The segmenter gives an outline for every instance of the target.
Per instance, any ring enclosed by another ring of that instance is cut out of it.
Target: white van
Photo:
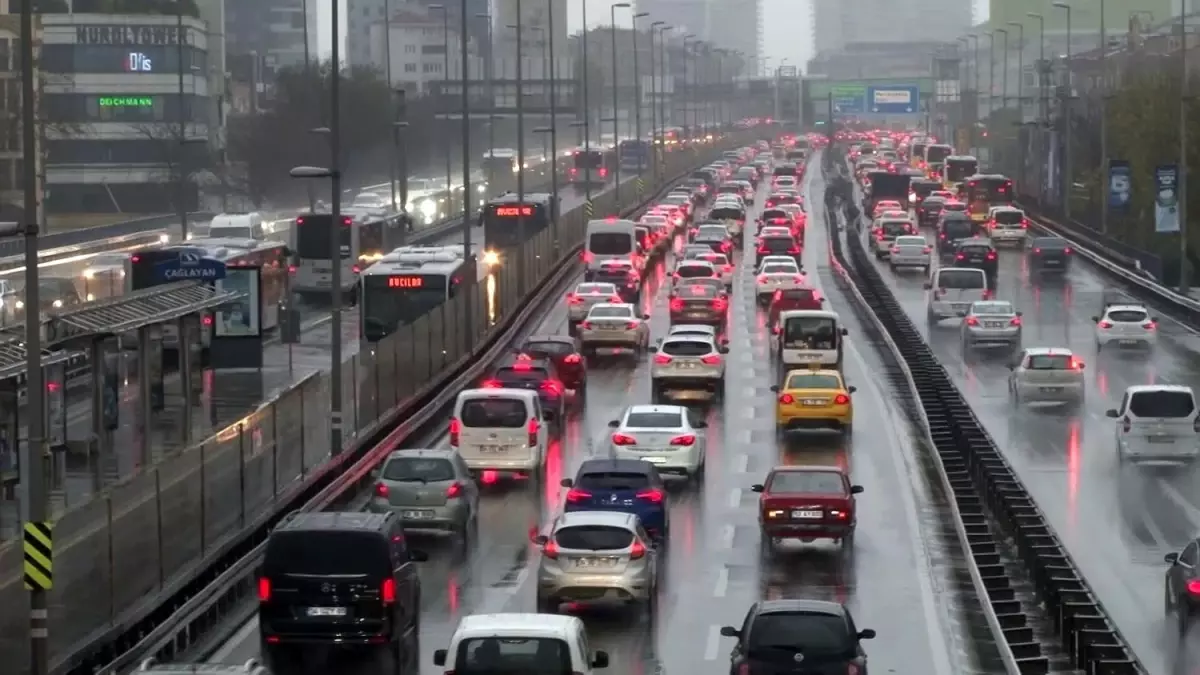
[[[815,368],[842,368],[843,338],[848,332],[840,323],[840,317],[836,312],[828,310],[785,310],[779,314],[779,327],[777,347],[777,360],[786,366],[807,366]]]
[[[1120,462],[1161,462],[1165,463],[1192,462],[1200,455],[1200,424],[1195,395],[1190,386],[1153,384],[1128,386],[1119,408],[1106,411],[1107,416],[1116,420],[1115,429],[1117,455]]]
[[[578,617],[541,613],[498,613],[470,615],[460,620],[447,649],[435,650],[432,663],[448,672],[527,672],[545,675],[592,675],[595,669],[608,668],[609,656],[603,651],[591,652],[585,625]]]
[[[259,213],[252,212],[250,213],[224,213],[215,215],[209,224],[207,234],[197,235],[189,234],[189,240],[197,238],[230,239],[251,239],[262,242],[266,237],[263,218]]]
[[[593,274],[602,268],[604,262],[610,260],[632,260],[639,257],[638,242],[636,231],[637,224],[631,220],[609,219],[589,221],[587,225],[583,258],[585,265],[585,275],[589,281]]]
[[[927,321],[932,326],[946,318],[965,316],[973,303],[992,299],[985,272],[981,269],[948,267],[937,269],[925,287],[928,292],[927,309]]]
[[[450,445],[456,448],[472,473],[487,470],[540,475],[548,444],[547,413],[543,412],[536,391],[505,388],[465,389],[458,395],[450,425]]]

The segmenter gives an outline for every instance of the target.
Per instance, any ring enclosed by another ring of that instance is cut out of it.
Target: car
[[[648,462],[654,465],[661,476],[673,476],[695,481],[702,480],[705,467],[706,451],[705,422],[693,411],[682,405],[635,405],[627,408],[619,419],[610,421],[609,426],[613,431],[610,436],[609,456],[621,459],[634,459]]]
[[[705,259],[698,257],[679,261],[672,273],[672,279],[679,280],[686,280],[702,278],[711,278],[721,280],[721,276],[715,264]],[[711,249],[704,256],[711,255]]]
[[[1030,273],[1037,276],[1050,275],[1064,275],[1069,269],[1071,260],[1073,256],[1073,249],[1066,240],[1058,237],[1034,237],[1027,241],[1028,260]]]
[[[852,395],[857,388],[847,385],[839,369],[825,369],[805,369],[789,370],[782,379],[783,385],[773,385],[770,390],[777,394],[776,411],[776,429],[779,436],[798,429],[831,429],[839,431],[844,435],[851,435],[853,427],[853,408]]]
[[[575,340],[568,336],[556,335],[533,335],[526,338],[517,349],[518,353],[537,358],[548,359],[552,361],[564,387],[575,392],[577,396],[582,396],[586,390],[587,373],[586,360],[578,351]]]
[[[379,673],[419,673],[419,628],[421,585],[416,563],[429,560],[426,553],[410,548],[400,516],[395,513],[315,511],[291,513],[268,533],[256,583],[260,650],[265,666],[273,673],[299,672],[315,647],[361,655],[378,664]]]
[[[570,292],[565,297],[567,308],[569,332],[574,335],[576,325],[583,320],[594,305],[605,303],[619,303],[625,300],[619,293],[617,285],[610,282],[585,282],[579,284]]]
[[[753,204],[755,200],[755,186],[748,180],[732,180],[727,183],[718,190],[719,193],[727,189],[732,190],[736,189],[738,191],[734,193],[742,197],[743,201],[748,204]]]
[[[791,256],[799,265],[803,251],[802,247],[795,237],[790,234],[786,235],[771,235],[759,236],[757,242],[755,266],[760,265],[764,257],[774,255],[784,255]]]
[[[547,673],[568,672],[580,675],[593,675],[593,669],[608,668],[609,655],[600,649],[593,654],[586,652],[589,642],[586,628],[579,617],[541,613],[496,613],[468,615],[460,620],[446,649],[435,650],[432,663],[448,673],[458,672],[467,673],[490,671],[505,673]]]
[[[972,303],[991,299],[987,276],[983,270],[972,268],[944,267],[934,271],[933,276],[924,286],[927,291],[927,322],[932,326],[947,318],[965,316]]]
[[[817,290],[809,287],[776,290],[770,299],[768,306],[768,314],[767,325],[774,333],[779,324],[779,318],[783,312],[798,310],[822,310],[825,300]]]
[[[636,515],[652,540],[659,544],[669,541],[668,497],[664,482],[654,465],[640,460],[605,458],[601,459],[585,459],[580,465],[574,478],[563,478],[560,485],[568,489],[563,506],[564,513],[580,511],[614,511]]]
[[[1036,347],[1023,349],[1009,367],[1008,389],[1011,402],[1015,405],[1030,402],[1056,402],[1077,405],[1082,403],[1085,397],[1084,362],[1075,356],[1069,348]]]
[[[789,188],[794,188],[798,183],[796,176],[792,175],[776,175],[773,179],[771,187],[772,189]],[[767,202],[768,207],[775,205],[770,203],[770,197]],[[781,167],[778,167],[774,170],[778,171]]]
[[[1152,349],[1158,342],[1158,318],[1152,317],[1145,306],[1133,304],[1108,305],[1101,316],[1095,316],[1091,318],[1096,325],[1095,336],[1097,351],[1114,344],[1119,347],[1137,347]]]
[[[457,449],[472,474],[485,484],[495,483],[501,475],[512,475],[540,479],[544,470],[544,463],[550,441],[550,426],[546,423],[548,414],[542,410],[538,393],[527,389],[491,388],[461,390],[455,399],[453,415],[448,424],[449,446]],[[530,485],[538,485],[541,480],[533,480]]]
[[[986,225],[988,229],[990,239],[998,245],[1003,244],[1010,244],[1023,245],[1026,239],[1029,223],[1025,213],[1022,209],[1011,206],[996,206],[990,208]]]
[[[385,458],[375,474],[375,482],[368,506],[369,510],[378,513],[392,512],[399,514],[404,532],[437,532],[451,534],[466,544],[476,536],[479,510],[479,488],[465,462],[455,449],[402,449],[393,451]]]
[[[605,262],[597,269],[591,273],[589,282],[614,284],[618,295],[623,302],[636,303],[640,301],[643,287],[641,275],[637,271],[630,260],[611,260]]]
[[[653,401],[669,401],[677,397],[691,397],[698,394],[706,399],[715,401],[723,399],[725,391],[725,356],[730,349],[715,339],[676,335],[667,337],[649,349],[655,353],[651,365],[651,397]]]
[[[884,259],[890,256],[893,243],[898,236],[911,235],[917,230],[914,224],[906,218],[883,217],[876,220],[870,238],[871,249],[876,259]]]
[[[710,338],[714,340],[718,340],[718,332],[715,326],[701,324],[677,324],[669,326],[667,336],[668,337],[678,336],[683,337],[697,337]],[[660,338],[659,343],[662,343]]]
[[[926,272],[930,270],[933,260],[933,250],[924,237],[917,235],[900,235],[895,238],[890,249],[888,259],[890,268],[894,271],[904,267],[917,267]]]
[[[1173,616],[1178,634],[1182,636],[1186,635],[1190,625],[1200,614],[1200,539],[1195,538],[1190,541],[1178,552],[1168,552],[1163,558],[1169,566],[1164,577],[1164,612],[1169,619]]]
[[[985,236],[981,223],[973,222],[965,213],[955,212],[948,212],[944,209],[938,217],[936,228],[937,233],[936,248],[940,257],[952,258],[956,252],[956,245],[961,240]]]
[[[735,269],[729,256],[723,253],[716,253],[710,252],[697,259],[711,263],[725,287],[731,287],[733,283]]]
[[[694,214],[693,202],[682,195],[668,195],[659,201],[659,206],[676,213],[676,227],[683,227],[687,222],[691,220]]]
[[[737,640],[730,656],[729,675],[762,675],[784,673],[822,675],[836,673],[840,674],[867,675],[867,656],[861,645],[862,641],[874,638],[876,634],[872,629],[858,629],[849,609],[842,603],[807,599],[762,600],[753,604],[739,626],[722,626],[720,634]]]
[[[706,245],[714,252],[728,255],[732,253],[734,246],[732,236],[724,226],[702,225],[698,230],[692,239],[691,243],[698,245]]]
[[[1180,385],[1151,384],[1128,386],[1118,408],[1106,410],[1106,416],[1115,420],[1116,451],[1119,463],[1136,462],[1189,463],[1195,461],[1200,454],[1200,420],[1198,416],[1194,390],[1190,386]]]
[[[775,226],[777,225],[769,225],[761,227],[757,234],[757,238],[770,237],[793,237],[793,230],[791,226],[787,225]]]
[[[916,209],[917,217],[919,225],[926,227],[931,227],[935,226],[946,202],[946,198],[931,195],[924,200]]]
[[[669,294],[669,298],[679,294],[680,290],[686,287],[698,285],[709,288],[717,296],[728,299],[730,289],[718,278],[714,277],[698,277],[689,279],[673,278]]]
[[[578,328],[578,341],[584,353],[595,353],[600,348],[624,348],[632,351],[635,357],[640,358],[648,346],[649,338],[649,314],[639,314],[635,306],[627,303],[606,303],[594,305]]]
[[[793,259],[788,259],[788,262],[767,262],[760,266],[755,281],[755,293],[758,304],[765,306],[770,302],[776,291],[789,290],[803,287],[806,283],[807,279]]]
[[[681,283],[672,289],[668,302],[670,323],[694,323],[709,324],[720,327],[724,325],[729,304],[729,300],[725,293],[715,290],[712,286],[689,283]]]
[[[484,389],[507,389],[528,390],[536,393],[544,413],[543,418],[561,425],[565,424],[566,412],[566,387],[559,375],[552,359],[533,356],[524,352],[503,356],[490,375],[481,382],[480,387]]]
[[[1011,302],[991,300],[972,303],[968,309],[961,325],[961,348],[964,356],[977,349],[1003,349],[1010,353],[1020,349],[1022,344],[1022,312],[1016,311]]]
[[[762,258],[756,268],[756,273],[760,272],[767,265],[776,263],[791,264],[796,265],[799,269],[803,270],[802,266],[797,262],[793,256],[787,255],[769,256],[771,255]]]
[[[776,208],[785,212],[791,217],[793,228],[799,228],[799,234],[803,236],[803,230],[806,224],[807,216],[801,203],[795,204],[781,204]]]
[[[989,281],[989,286],[994,287],[997,273],[999,268],[998,253],[989,239],[982,237],[973,237],[966,239],[960,239],[954,244],[953,251],[954,257],[952,265],[958,268],[973,268],[983,270]]]
[[[875,203],[870,215],[873,219],[878,217],[887,211],[895,211],[906,212],[903,205],[897,200],[880,200]]]
[[[773,208],[785,204],[796,204],[800,201],[799,197],[795,193],[787,192],[782,192],[777,189],[769,194],[764,203],[764,208]]]
[[[780,205],[780,206],[763,209],[760,213],[757,224],[759,230],[766,226],[774,226],[791,228],[794,224],[791,214]]]
[[[844,470],[836,466],[812,465],[789,465],[773,468],[762,484],[751,485],[751,491],[759,494],[759,518],[761,551],[765,555],[770,556],[782,540],[798,539],[805,543],[818,539],[830,539],[847,550],[852,549],[856,522],[855,496],[863,491],[862,486],[852,485]]]

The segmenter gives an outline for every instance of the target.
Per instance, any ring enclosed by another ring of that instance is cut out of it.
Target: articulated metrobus
[[[339,250],[335,252],[331,228],[335,227],[332,215],[325,213],[308,213],[295,218],[292,239],[296,256],[296,271],[292,287],[302,297],[327,297],[333,292],[332,283],[333,264],[339,264],[341,268],[340,291],[345,299],[353,301],[356,297],[354,291],[361,271],[391,250],[402,239],[405,225],[402,213],[369,222],[361,222],[349,216],[341,216],[337,236]]]
[[[479,224],[484,228],[484,248],[483,263],[489,267],[503,264],[503,252],[507,249],[514,249],[546,229],[557,216],[559,200],[556,196],[546,193],[526,193],[522,202],[516,193],[510,192],[496,197],[488,202],[481,211]],[[524,240],[520,237],[522,225],[524,230]]]
[[[461,245],[444,246],[405,246],[395,249],[363,272],[361,290],[362,338],[370,342],[377,342],[389,336],[402,326],[410,324],[463,291],[468,290],[476,284],[478,279],[474,257],[465,260]]]
[[[959,189],[960,196],[967,205],[967,209],[972,222],[986,222],[989,210],[992,206],[1007,205],[1013,202],[1013,181],[1006,176],[995,174],[984,175],[978,174],[966,179]]]
[[[967,155],[950,155],[945,158],[944,163],[945,167],[943,181],[944,188],[953,192],[958,190],[960,184],[969,178],[978,174],[979,162],[975,157]]]

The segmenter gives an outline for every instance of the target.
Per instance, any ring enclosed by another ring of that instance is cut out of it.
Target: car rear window
[[[709,299],[715,297],[717,293],[716,288],[705,285],[686,285],[677,289],[677,293],[685,298],[698,299]]]
[[[816,291],[812,289],[790,289],[780,292],[780,299],[793,302],[801,302],[808,303],[817,301],[818,297]]]
[[[960,251],[967,254],[976,255],[985,255],[991,252],[991,247],[986,245],[969,245],[960,247]]]
[[[1066,370],[1070,368],[1072,357],[1068,355],[1030,355],[1028,368],[1031,370]]]
[[[1060,250],[1068,247],[1066,240],[1055,237],[1035,238],[1032,243],[1035,248],[1054,250]]]
[[[769,221],[777,219],[782,220],[790,220],[790,217],[787,211],[782,209],[767,209],[762,212],[761,217],[764,221]]]
[[[1006,302],[987,302],[985,303],[974,303],[971,308],[971,312],[976,315],[1001,315],[1008,316],[1013,314],[1013,309],[1012,305]]]
[[[591,253],[599,255],[627,255],[633,252],[633,236],[626,232],[593,232],[589,238],[588,243],[588,249]]]
[[[580,284],[577,288],[577,293],[581,295],[612,295],[616,293],[616,288],[614,284],[600,283],[586,283]]]
[[[900,221],[889,221],[882,224],[882,228],[885,233],[893,236],[899,234],[911,232],[911,226],[909,223]]]
[[[775,263],[763,267],[762,274],[797,274],[797,267],[794,265],[789,265],[782,263]]]
[[[937,287],[941,289],[986,289],[985,275],[981,272],[974,270],[962,270],[944,269],[937,274]]]
[[[1194,410],[1194,401],[1191,392],[1168,390],[1157,391],[1139,391],[1132,394],[1129,403],[1129,411],[1139,417],[1162,418],[1182,418],[1190,416]]]
[[[387,539],[374,531],[295,530],[274,532],[269,538],[264,558],[264,572],[269,576],[277,574],[326,576],[333,575],[345,575],[378,576],[387,574],[391,562]]]
[[[1023,214],[1019,212],[1007,211],[996,212],[994,216],[995,223],[1006,225],[1020,225],[1023,219]]]
[[[495,378],[504,383],[512,382],[521,383],[532,381],[538,381],[546,378],[550,375],[543,366],[531,365],[526,368],[519,369],[515,367],[502,367],[498,368],[495,374]]]
[[[633,540],[633,533],[628,530],[617,527],[594,525],[587,526],[571,526],[562,528],[556,531],[554,535],[557,544],[562,548],[595,551],[624,549],[630,546]]]
[[[1120,322],[1142,322],[1147,319],[1147,315],[1145,311],[1137,310],[1115,310],[1109,312],[1107,316],[1113,321]]]
[[[966,204],[959,202],[948,202],[943,205],[943,210],[963,212],[966,211]]]
[[[698,278],[711,277],[714,272],[711,266],[705,265],[680,265],[676,270],[676,275],[681,278]]]
[[[626,307],[594,307],[589,313],[589,318],[623,318],[627,319],[632,318],[631,310]]]
[[[703,356],[712,353],[713,349],[711,345],[702,341],[671,340],[663,343],[659,351],[670,356],[681,356],[688,357]]]
[[[602,490],[639,490],[652,487],[651,479],[647,474],[630,472],[612,471],[610,472],[589,472],[580,476],[577,483],[580,488]]]
[[[442,458],[399,457],[390,459],[386,462],[381,473],[382,479],[391,481],[406,482],[436,482],[453,480],[455,476],[453,465],[449,460]]]
[[[763,245],[770,250],[786,250],[792,248],[794,244],[793,239],[789,237],[766,237],[761,240]]]
[[[565,342],[551,341],[528,341],[523,346],[523,351],[531,353],[551,355],[558,356],[570,354],[575,352],[575,348],[573,344]]]
[[[461,641],[455,661],[455,672],[459,675],[493,675],[497,673],[535,673],[539,675],[571,675],[573,668],[568,644],[564,640],[549,638],[473,638]]]
[[[520,428],[526,424],[527,416],[525,400],[508,397],[495,396],[486,398],[469,399],[463,403],[459,417],[463,426],[475,428]]]
[[[831,471],[783,471],[778,473],[772,478],[768,486],[768,492],[836,494],[846,494],[842,476]]]
[[[854,649],[845,621],[836,615],[809,613],[771,613],[757,616],[750,631],[748,650],[761,654],[761,658],[785,660],[795,665],[795,654],[802,653],[810,658],[826,657],[852,653]]]
[[[678,428],[682,426],[682,418],[680,412],[630,412],[625,419],[624,426],[628,428]]]
[[[842,385],[839,379],[832,375],[805,373],[800,374],[793,374],[788,379],[785,388],[790,389],[840,389]]]
[[[713,209],[709,213],[709,218],[716,220],[745,220],[745,212],[737,208],[722,207]]]

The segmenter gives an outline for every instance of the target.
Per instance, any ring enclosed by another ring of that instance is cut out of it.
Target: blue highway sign
[[[866,88],[860,85],[833,85],[829,91],[832,98],[832,106],[834,114],[861,114],[866,112],[867,93]]]
[[[919,85],[912,85],[901,85],[871,86],[867,88],[867,100],[869,112],[883,114],[907,114],[919,112]]]

